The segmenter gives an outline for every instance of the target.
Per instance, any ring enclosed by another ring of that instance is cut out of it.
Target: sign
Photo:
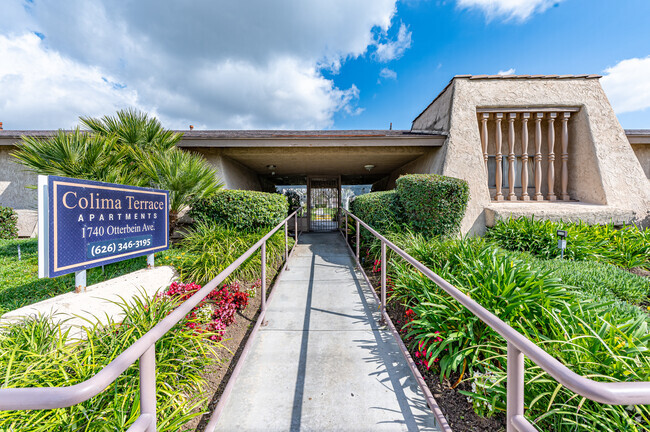
[[[38,176],[39,218],[39,277],[53,277],[102,265],[116,262],[169,249],[169,191],[53,176]]]

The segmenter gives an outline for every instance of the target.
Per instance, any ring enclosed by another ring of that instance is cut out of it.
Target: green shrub
[[[583,290],[577,290],[558,278],[556,271],[549,262],[533,259],[528,255],[504,251],[482,239],[472,238],[442,242],[419,236],[403,236],[398,242],[406,251],[457,287],[579,375],[605,382],[650,380],[650,317],[638,308],[612,298],[603,298]],[[462,392],[472,399],[475,411],[484,416],[505,411],[506,393],[506,345],[503,339],[447,294],[410,266],[397,260],[390,265],[395,297],[411,308],[412,320],[409,325],[412,347],[427,360],[428,366],[439,368],[442,376],[454,371],[473,384],[473,392]],[[526,358],[525,387],[525,416],[541,430],[566,431],[648,431],[649,406],[611,406],[586,400],[563,387]],[[598,268],[594,276],[601,277],[609,270]]]
[[[494,227],[489,229],[486,236],[505,249],[516,251],[525,251],[544,259],[552,259],[560,256],[560,251],[557,246],[558,237],[556,233],[558,229],[567,231],[567,246],[564,257],[575,260],[591,260],[609,263],[625,268],[640,267],[650,269],[650,230],[641,230],[633,225],[618,229],[611,225],[589,225],[582,223],[575,223],[555,222],[530,218],[521,217],[497,222]]]
[[[71,342],[58,326],[49,320],[31,318],[20,324],[3,327],[0,332],[0,370],[4,372],[3,388],[40,387],[59,387],[75,385],[92,377],[175,308],[176,303],[166,299],[137,297],[128,304],[121,304],[125,318],[121,324],[112,320],[107,324],[90,324],[87,328],[87,339]],[[184,320],[156,341],[157,431],[178,431],[192,418],[199,415],[206,402],[198,397],[206,386],[205,368],[215,363],[215,349],[222,345],[207,341],[204,336],[181,331]],[[139,383],[138,362],[132,365],[100,394],[84,402],[67,408],[23,411],[0,411],[0,430],[61,431],[104,431],[127,430],[139,414]]]
[[[189,214],[198,221],[212,222],[242,230],[264,227],[271,227],[278,224],[287,216],[288,208],[287,199],[284,195],[245,190],[223,190],[214,194],[211,198],[198,200],[193,206]]]
[[[396,182],[398,195],[405,211],[404,218],[415,231],[434,236],[449,236],[455,234],[459,231],[461,222],[466,210],[469,197],[469,187],[466,181],[456,178],[426,174],[412,174],[399,177]]]
[[[384,233],[388,230],[393,229],[402,225],[404,209],[401,204],[396,190],[375,192],[358,196],[351,202],[351,212],[379,232]],[[362,230],[361,233],[367,233],[367,230]]]
[[[12,208],[0,206],[0,239],[12,239],[17,237],[18,230],[17,227],[17,214]]]
[[[257,230],[245,231],[237,230],[233,228],[204,222],[200,222],[190,230],[181,242],[182,259],[174,263],[183,280],[195,281],[202,284],[212,279],[238,258],[268,232],[266,228]],[[283,229],[267,240],[267,268],[276,269],[283,262],[285,246]],[[232,279],[251,281],[260,278],[261,262],[260,252],[256,252],[233,274]],[[289,238],[289,249],[293,244],[293,239]]]

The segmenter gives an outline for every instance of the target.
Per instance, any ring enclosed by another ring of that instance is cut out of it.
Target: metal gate
[[[336,177],[308,177],[308,207],[309,231],[330,231],[338,229],[339,225],[340,185],[340,178]]]

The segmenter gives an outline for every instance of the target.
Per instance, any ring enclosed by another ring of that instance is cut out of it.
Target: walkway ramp
[[[268,304],[265,322],[257,333],[216,427],[221,431],[438,431],[436,421],[389,330],[378,324],[379,314],[378,305],[362,275],[354,270],[354,259],[339,233],[303,234],[288,264],[289,268],[276,283],[272,299]]]

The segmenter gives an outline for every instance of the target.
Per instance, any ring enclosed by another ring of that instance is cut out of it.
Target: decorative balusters
[[[541,162],[542,160],[541,149],[542,141],[541,122],[544,115],[543,113],[536,113],[535,124],[535,167],[534,171],[535,179],[535,195],[534,199],[537,201],[543,201],[543,196],[541,192],[542,174]]]
[[[564,112],[561,119],[562,123],[562,147],[561,158],[562,162],[561,177],[561,199],[564,201],[569,201],[570,199],[567,189],[568,189],[568,121],[571,115],[571,112]]]
[[[515,113],[508,113],[508,142],[509,146],[508,163],[508,183],[509,189],[508,200],[513,201],[517,201],[517,197],[515,193],[515,161],[516,159],[514,151],[515,151],[515,131],[514,124],[517,114]]]
[[[522,191],[521,200],[525,201],[529,201],[528,188],[528,125],[528,121],[530,117],[530,113],[522,113],[522,134],[521,138],[522,144],[521,169],[521,183]]]
[[[547,178],[548,190],[547,199],[550,201],[556,201],[556,195],[554,194],[555,174],[555,165],[554,167],[555,157],[554,149],[555,143],[555,128],[554,123],[558,113],[549,113],[548,126],[548,171]]]
[[[537,108],[513,108],[509,109],[493,108],[483,108],[478,110],[478,114],[481,148],[486,174],[489,175],[490,158],[494,157],[494,179],[496,192],[493,201],[554,201],[558,200],[567,201],[571,200],[568,191],[568,159],[569,131],[568,124],[572,113],[579,111],[579,108],[563,107],[541,107]],[[494,156],[490,156],[488,152],[490,138],[489,133],[490,123],[493,119],[495,128],[494,143]],[[559,176],[556,195],[556,168],[555,164],[556,154],[556,134],[561,142],[561,150],[558,142],[558,164]],[[508,162],[507,185],[507,193],[503,192],[504,178],[504,155]],[[503,126],[504,118],[508,121],[507,134],[507,150],[502,149],[504,145]],[[534,183],[535,192],[529,195],[529,183]],[[521,155],[515,153],[519,148],[518,138],[521,140]],[[556,119],[561,122],[561,130],[556,130]],[[530,164],[532,164],[533,179],[529,179]],[[547,159],[548,165],[542,168],[542,158]],[[534,119],[534,132],[528,129]],[[547,129],[545,133],[541,130],[543,122]],[[517,166],[517,157],[521,157],[521,164]],[[546,182],[543,194],[542,190],[542,181]],[[529,142],[534,138],[534,146]],[[521,121],[521,129],[517,124]],[[521,185],[521,194],[518,190]],[[516,184],[519,179],[521,184]],[[529,143],[533,148],[529,149]]]
[[[483,113],[481,120],[482,125],[481,134],[481,142],[483,154],[486,176],[488,172],[488,125],[487,125],[490,114],[488,113]]]
[[[495,198],[496,201],[503,201],[504,199],[502,192],[502,131],[501,124],[504,114],[502,113],[496,113],[496,131],[495,144],[496,148],[495,159],[496,162],[495,173],[496,193]]]

